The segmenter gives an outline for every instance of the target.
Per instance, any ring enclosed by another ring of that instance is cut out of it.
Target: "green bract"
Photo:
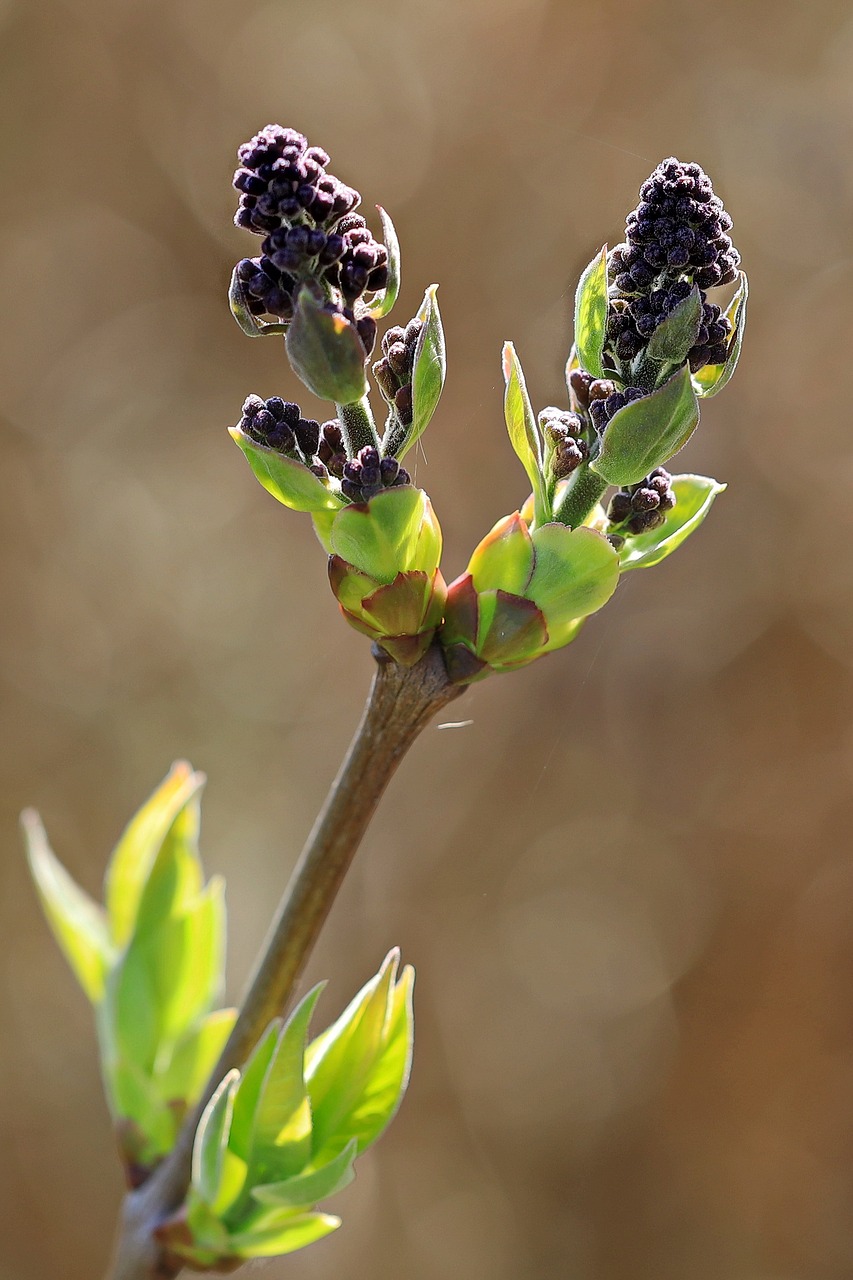
[[[667,513],[663,524],[653,531],[628,537],[619,553],[621,572],[642,567],[651,567],[664,559],[680,546],[703,521],[717,495],[724,491],[727,486],[705,476],[686,474],[673,477],[671,482],[676,501],[675,506]]]
[[[451,678],[465,684],[495,671],[509,671],[569,643],[576,636],[583,619],[603,606],[615,590],[619,574],[618,556],[608,540],[596,531],[550,523],[531,530],[518,511],[498,522],[473,553],[466,573],[449,585],[444,624],[440,633]]]
[[[308,1023],[322,987],[312,989],[284,1024],[273,1023],[241,1072],[234,1070],[223,1079],[203,1114],[194,1146],[191,1186],[185,1204],[157,1233],[171,1257],[202,1269],[216,1269],[242,1259],[289,1253],[335,1230],[341,1220],[314,1210],[317,1202],[339,1191],[353,1179],[353,1160],[379,1137],[395,1114],[408,1083],[413,1039],[412,988],[414,973],[408,966],[397,976],[399,953],[395,950],[335,1023],[306,1047]]]
[[[651,393],[626,405],[615,414],[605,428],[600,450],[590,468],[610,484],[621,485],[637,483],[655,468],[664,464],[686,444],[698,424],[699,409],[688,366],[684,365],[668,381]]]
[[[442,546],[441,530],[428,497],[423,491],[407,485],[383,491],[366,503],[346,506],[335,516],[328,530],[330,584],[345,618],[356,629],[380,644],[395,660],[408,667],[424,654],[442,617],[447,590],[439,568]]]
[[[443,389],[446,373],[446,360],[444,332],[437,300],[437,284],[427,288],[416,318],[423,322],[415,348],[412,369],[412,418],[406,426],[391,418],[383,443],[383,453],[401,460],[420,438],[428,425],[436,409]]]
[[[745,272],[741,271],[739,287],[725,313],[727,319],[732,323],[734,330],[729,346],[726,361],[721,365],[707,365],[693,375],[693,384],[697,395],[701,398],[709,398],[717,394],[728,382],[734,373],[740,355],[746,321],[748,294],[748,280]]]
[[[581,366],[596,378],[604,376],[602,357],[605,338],[608,302],[607,273],[607,246],[605,245],[582,273],[576,292],[574,315],[574,334],[577,357]]]
[[[400,246],[392,220],[384,209],[376,205],[382,225],[384,242],[388,253],[388,280],[385,288],[375,295],[368,313],[376,319],[381,319],[390,313],[399,295],[401,275]]]
[[[294,372],[315,396],[340,404],[352,404],[362,399],[367,393],[365,370],[366,353],[355,325],[338,310],[329,308],[306,286],[300,289],[293,318],[287,327],[286,338],[287,354]]]
[[[343,499],[324,485],[307,466],[253,440],[237,426],[229,428],[229,433],[242,450],[261,485],[279,501],[294,510],[313,513],[338,510],[343,504]]]
[[[106,910],[91,900],[71,879],[51,851],[37,814],[28,813],[24,822],[31,869],[52,930],[95,1009],[105,1085],[131,1182],[140,1180],[173,1145],[179,1124],[187,1109],[196,1102],[233,1025],[235,1010],[215,1008],[224,972],[225,916],[222,880],[215,878],[205,886],[198,850],[199,795],[205,779],[181,761],[131,821],[113,852],[106,878]]]

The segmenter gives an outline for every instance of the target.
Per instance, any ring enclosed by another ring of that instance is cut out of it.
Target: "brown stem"
[[[463,691],[449,681],[440,648],[436,643],[413,668],[402,668],[378,653],[378,665],[360,725],[293,872],[247,988],[235,1026],[197,1107],[184,1122],[174,1149],[145,1185],[126,1196],[114,1258],[106,1280],[170,1280],[179,1273],[164,1263],[152,1233],[159,1223],[183,1201],[190,1179],[193,1141],[199,1117],[219,1081],[233,1067],[241,1067],[271,1020],[282,1012],[294,989],[336,895],[381,798],[403,756],[433,715]]]

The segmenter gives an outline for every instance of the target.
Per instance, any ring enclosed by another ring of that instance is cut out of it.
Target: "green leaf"
[[[375,319],[381,319],[390,313],[399,295],[401,272],[400,250],[398,238],[391,218],[383,208],[376,205],[382,223],[384,244],[388,252],[388,281],[384,289],[376,294],[368,313]]]
[[[677,549],[704,520],[717,495],[724,491],[726,486],[704,476],[686,474],[673,477],[672,484],[677,503],[666,515],[664,524],[652,531],[627,538],[619,556],[622,572],[642,567],[650,567],[658,563]]]
[[[232,1069],[219,1084],[205,1108],[198,1126],[193,1149],[192,1182],[203,1200],[210,1206],[215,1204],[218,1196],[233,1114],[235,1098],[240,1078],[239,1070]]]
[[[317,1160],[328,1152],[337,1152],[345,1141],[357,1138],[359,1152],[376,1139],[392,1117],[407,1083],[412,1030],[410,990],[414,974],[407,967],[395,989],[399,951],[390,952],[378,974],[362,989],[335,1023],[310,1044],[306,1056],[306,1077],[314,1118],[314,1155]],[[395,1004],[395,990],[401,991]]]
[[[133,931],[140,897],[166,834],[180,811],[205,783],[204,774],[195,773],[187,762],[179,761],[149,799],[130,821],[114,851],[106,875],[105,894],[113,941],[119,947],[125,944]]]
[[[320,398],[340,404],[350,404],[361,400],[367,393],[365,370],[366,353],[354,324],[339,311],[327,309],[323,302],[317,299],[308,287],[303,287],[298,295],[294,316],[288,327],[286,338],[287,354],[295,373],[312,393]]]
[[[104,912],[75,882],[52,852],[38,814],[28,809],[21,815],[30,869],[46,916],[57,941],[87,997],[95,1004],[103,998],[107,973],[114,956]]]
[[[440,399],[446,375],[446,361],[444,333],[437,298],[438,285],[432,285],[427,290],[417,316],[423,323],[415,348],[413,362],[412,395],[413,399],[412,422],[399,443],[394,448],[394,455],[401,460],[419,439],[428,426]]]
[[[229,433],[244,453],[254,474],[264,488],[281,503],[294,510],[316,513],[338,510],[342,505],[342,499],[332,492],[301,462],[286,457],[254,441],[238,427],[231,427]]]
[[[536,521],[546,522],[549,516],[547,495],[542,472],[542,457],[540,436],[529,398],[522,368],[512,343],[506,342],[503,348],[502,364],[505,382],[505,394],[504,407],[506,426],[513,449],[524,467],[533,488]]]
[[[580,366],[598,379],[604,375],[602,356],[605,337],[608,304],[607,285],[607,246],[605,245],[582,273],[576,292],[574,319],[575,348]]]
[[[229,1239],[229,1250],[233,1255],[244,1258],[269,1257],[288,1254],[317,1241],[340,1227],[340,1219],[334,1216],[318,1213],[305,1214],[283,1214],[277,1223],[254,1231],[232,1234]]]
[[[167,1063],[158,1074],[156,1081],[158,1091],[165,1101],[183,1101],[191,1105],[198,1099],[218,1059],[236,1020],[237,1010],[232,1008],[214,1010],[184,1033],[174,1046]]]
[[[238,276],[238,270],[235,266],[231,279],[228,296],[231,312],[244,334],[250,337],[272,336],[285,334],[288,327],[287,323],[279,322],[266,322],[259,319],[251,312],[242,282]]]
[[[698,424],[699,406],[692,386],[689,368],[685,365],[659,388],[648,395],[627,404],[614,415],[605,428],[600,452],[591,464],[591,469],[612,485],[625,485],[639,482],[656,467],[664,464],[686,444]]]
[[[694,344],[701,324],[703,307],[699,289],[694,285],[689,295],[679,303],[653,331],[645,353],[647,357],[658,362],[680,365],[686,360],[688,352]]]
[[[341,1190],[354,1179],[353,1162],[357,1154],[358,1145],[355,1139],[351,1139],[340,1154],[319,1167],[313,1167],[298,1176],[279,1182],[256,1186],[253,1191],[253,1197],[263,1204],[288,1208],[309,1207]]]
[[[130,1061],[115,1061],[105,1066],[109,1086],[111,1111],[115,1119],[126,1124],[117,1126],[120,1135],[129,1121],[129,1131],[123,1142],[124,1154],[135,1163],[146,1165],[152,1164],[170,1151],[175,1142],[177,1127],[177,1118],[158,1095],[149,1077]]]
[[[319,984],[306,995],[291,1015],[279,1035],[265,1077],[255,1113],[248,1162],[247,1187],[293,1177],[309,1163],[311,1156],[312,1117],[304,1076],[304,1061],[308,1024],[323,985]]]
[[[734,332],[730,340],[726,362],[720,365],[707,365],[693,375],[693,385],[699,398],[709,398],[721,391],[733,375],[740,356],[746,320],[748,295],[748,282],[746,273],[741,271],[739,287],[724,315],[732,324]]]
[[[573,639],[577,631],[577,621],[600,609],[612,595],[618,582],[619,572],[618,558],[612,546],[604,536],[586,527],[571,529],[561,524],[553,523],[538,528],[533,535],[535,558],[533,574],[526,593],[544,614],[548,631],[546,652],[561,647]]]
[[[380,492],[366,504],[355,504],[344,507],[339,513],[332,527],[330,539],[332,551],[356,569],[385,584],[392,582],[398,573],[413,567],[424,568],[411,562],[418,549],[419,537],[425,514],[425,493],[411,486],[401,486]]]

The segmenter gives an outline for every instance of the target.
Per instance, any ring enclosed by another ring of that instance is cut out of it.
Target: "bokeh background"
[[[231,225],[234,148],[270,119],[297,126],[332,153],[333,170],[391,211],[403,242],[404,288],[395,319],[413,315],[426,285],[438,279],[449,347],[449,381],[418,470],[443,520],[448,578],[493,520],[522,501],[526,485],[502,429],[499,344],[516,340],[537,406],[560,402],[576,275],[604,238],[616,242],[640,182],[663,155],[700,160],[729,207],[754,294],[744,356],[734,384],[710,403],[682,465],[731,482],[700,535],[656,572],[632,574],[572,648],[513,676],[490,679],[451,709],[467,728],[430,728],[399,772],[313,958],[307,979],[332,978],[319,1015],[331,1018],[395,941],[417,968],[418,1043],[411,1092],[393,1128],[337,1203],[345,1229],[265,1273],[297,1280],[840,1280],[853,1272],[853,559],[853,454],[846,389],[853,343],[853,12],[848,0],[717,0],[711,8],[678,0],[364,0],[40,0],[1,0],[3,337],[0,346],[0,701],[2,705],[0,953],[0,1278],[87,1280],[102,1273],[120,1193],[87,1008],[47,933],[24,872],[15,816],[25,803],[39,806],[60,856],[93,893],[121,825],[178,755],[209,772],[204,835],[207,866],[229,879],[231,995],[235,995],[358,715],[372,668],[366,644],[338,620],[310,524],[265,497],[226,434],[247,392],[297,394],[278,341],[249,343],[230,318],[224,296],[231,265],[250,245]]]

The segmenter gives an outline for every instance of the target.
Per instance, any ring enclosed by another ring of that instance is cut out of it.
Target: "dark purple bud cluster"
[[[714,192],[710,180],[698,164],[681,162],[671,156],[660,163],[640,189],[640,203],[626,220],[626,243],[614,249],[610,264],[618,291],[624,294],[645,293],[661,273],[677,280],[684,272],[703,290],[735,280],[740,258],[728,234],[733,222]]]
[[[588,412],[594,426],[599,434],[603,432],[607,424],[614,415],[627,404],[642,398],[646,394],[641,388],[634,386],[627,386],[623,389],[618,389],[615,383],[608,379],[592,379],[588,389]]]
[[[629,362],[643,349],[658,326],[674,309],[690,295],[692,287],[687,280],[683,279],[659,287],[646,294],[612,300],[607,323],[607,338],[619,360]],[[728,342],[732,331],[731,324],[716,304],[707,302],[702,294],[702,316],[696,340],[686,357],[693,372],[707,364],[719,364],[726,360]]]
[[[363,217],[353,212],[362,197],[325,170],[329,156],[319,148],[309,147],[303,135],[277,125],[269,125],[237,150],[240,163],[234,177],[234,185],[241,193],[235,224],[263,237],[260,257],[242,260],[237,267],[249,310],[256,315],[269,314],[286,321],[292,318],[298,287],[309,280],[340,290],[348,319],[357,300],[365,293],[384,289],[388,278],[388,256],[386,248],[374,239]],[[372,350],[373,339],[368,343],[362,338],[368,351]]]
[[[384,399],[391,405],[401,424],[407,426],[412,422],[413,412],[412,384],[416,345],[424,324],[416,318],[409,322],[405,329],[396,325],[387,331],[382,340],[382,356],[373,366],[373,373]]]
[[[609,256],[611,295],[606,341],[617,363],[626,364],[635,359],[647,345],[656,328],[689,293],[694,284],[699,288],[703,309],[700,331],[687,359],[694,372],[706,364],[725,362],[732,326],[716,305],[707,302],[704,290],[735,280],[740,259],[728,233],[733,224],[701,166],[669,158],[660,164],[640,189],[640,203],[627,217],[625,243],[616,246]]]
[[[239,427],[250,438],[269,448],[310,465],[314,460],[320,441],[320,427],[317,421],[302,418],[299,405],[274,397],[264,400],[256,395],[250,395],[244,403]]]
[[[312,226],[328,227],[358,206],[361,196],[325,171],[330,157],[320,148],[308,146],[306,138],[295,130],[271,123],[238,149],[239,166],[234,175],[233,185],[241,194],[234,224],[259,235],[266,235],[284,225],[301,223],[309,219]]]
[[[584,426],[583,420],[577,413],[564,411],[552,406],[542,410],[539,415],[539,425],[546,442],[549,457],[548,468],[553,478],[558,480],[566,478],[587,459],[589,452],[587,443],[582,437]]]
[[[607,513],[610,524],[614,531],[623,535],[636,535],[654,530],[664,523],[666,513],[674,508],[676,500],[671,485],[671,476],[664,468],[658,467],[640,482],[620,490],[611,498]]]
[[[385,489],[411,484],[411,479],[408,472],[392,457],[383,458],[374,446],[366,446],[360,450],[355,459],[345,462],[342,469],[341,492],[351,503],[365,503],[381,491]]]

